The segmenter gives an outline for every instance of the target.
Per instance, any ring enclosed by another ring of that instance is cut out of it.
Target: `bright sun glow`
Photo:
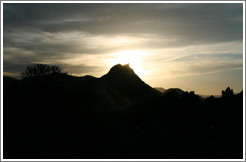
[[[143,66],[143,61],[144,59],[147,55],[147,53],[143,51],[135,50],[130,50],[126,51],[120,51],[112,54],[112,57],[108,59],[110,66],[113,66],[117,64],[123,64],[121,65],[128,64],[128,62],[130,66],[134,71],[135,73],[141,77],[147,74],[148,71],[144,71]]]

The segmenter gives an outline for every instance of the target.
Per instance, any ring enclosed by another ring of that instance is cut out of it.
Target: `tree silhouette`
[[[62,72],[60,67],[51,65],[37,64],[28,66],[21,74],[22,80],[3,77],[4,127],[4,158],[11,159],[25,159],[29,158],[36,159],[52,158],[61,159],[82,159],[97,158],[107,159],[112,158],[116,159],[147,158],[173,159],[180,158],[203,158],[207,159],[220,158],[238,159],[243,157],[242,145],[243,141],[243,90],[238,94],[234,94],[233,90],[229,87],[222,91],[223,98],[211,96],[205,99],[192,91],[184,91],[178,88],[170,88],[163,93],[157,92],[145,83],[127,66],[117,65],[107,74],[100,78],[89,76],[76,77]]]
[[[21,72],[20,76],[21,76],[22,79],[28,78],[41,77],[50,75],[55,74],[59,74],[61,73],[61,69],[60,67],[55,65],[39,64],[33,64],[35,65],[31,65],[27,66],[25,70]]]
[[[230,87],[227,87],[225,91],[224,89],[222,92],[222,97],[224,98],[233,96],[234,93],[232,88],[231,90]]]

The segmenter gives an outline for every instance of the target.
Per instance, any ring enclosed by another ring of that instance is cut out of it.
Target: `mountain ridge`
[[[134,158],[141,159],[148,158],[169,159],[184,158],[205,158],[209,159],[218,158],[242,158],[242,122],[243,92],[234,95],[229,88],[228,94],[220,98],[210,97],[202,100],[193,91],[187,92],[177,88],[171,88],[162,93],[151,87],[139,78],[128,65],[116,65],[106,74],[100,78],[89,76],[78,77],[67,75],[51,75],[43,77],[37,77],[19,80],[14,80],[10,78],[4,78],[4,128],[8,128],[4,132],[4,158],[15,159],[26,159],[31,157],[41,159],[57,158],[78,159],[100,158],[107,159],[130,159]]]

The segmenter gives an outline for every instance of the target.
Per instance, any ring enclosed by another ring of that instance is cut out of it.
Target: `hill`
[[[18,82],[18,80],[10,77],[4,76],[3,77],[3,84],[4,82],[3,87],[5,89],[10,87],[8,86],[10,86]]]
[[[155,89],[162,93],[166,91],[167,90],[161,87],[154,87]]]
[[[210,97],[203,99],[193,91],[185,92],[178,88],[171,88],[162,93],[148,85],[138,77],[130,66],[118,64],[112,67],[108,73],[98,78],[91,76],[76,77],[59,73],[38,77],[25,78],[20,80],[4,77],[3,81],[4,89],[3,101],[4,105],[3,110],[4,142],[3,156],[7,159],[122,159],[173,159],[184,158],[191,159],[208,158],[212,159],[235,158],[243,158],[243,135],[242,131],[243,123],[243,93],[236,94],[228,87],[221,98]]]
[[[136,100],[141,98],[144,97],[157,96],[162,94],[156,90],[145,83],[138,77],[128,64],[124,65],[119,64],[114,66],[113,66],[107,74],[101,77],[102,82],[110,86],[110,88],[118,91],[130,100]]]
[[[170,88],[168,89],[162,94],[166,95],[170,93],[176,93],[180,96],[183,95],[184,91],[178,88]]]

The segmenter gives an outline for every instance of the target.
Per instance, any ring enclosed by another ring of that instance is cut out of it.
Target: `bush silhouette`
[[[4,108],[4,158],[11,159],[25,159],[29,158],[36,159],[52,158],[63,159],[87,159],[91,158],[104,159],[140,159],[144,158],[149,159],[158,158],[158,159],[197,158],[213,159],[218,158],[243,158],[243,91],[238,94],[233,94],[233,90],[229,87],[222,91],[223,98],[211,96],[205,99],[193,91],[185,92],[178,88],[171,88],[162,93],[157,94],[151,87],[147,85],[126,66],[118,66],[109,73],[100,78],[89,76],[77,77],[62,73],[58,66],[38,64],[28,66],[21,74],[22,80],[13,79],[4,77],[4,94],[3,98]]]
[[[46,76],[54,74],[61,74],[61,68],[58,66],[54,65],[38,64],[33,64],[35,65],[31,65],[27,66],[25,70],[21,72],[21,75],[20,75],[22,79],[29,78],[43,77]]]
[[[223,98],[228,97],[232,97],[234,93],[232,88],[231,90],[230,87],[227,87],[227,89],[222,91],[222,96]]]

